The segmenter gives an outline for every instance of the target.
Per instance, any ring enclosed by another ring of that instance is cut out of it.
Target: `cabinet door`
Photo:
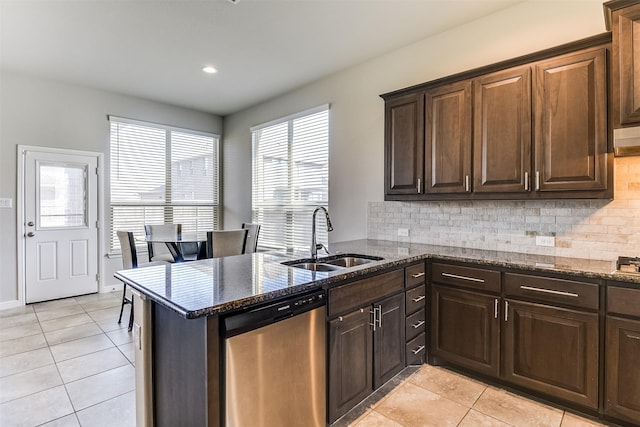
[[[510,300],[506,300],[503,335],[504,379],[516,384],[593,409],[598,408],[598,350],[599,334],[597,313],[590,313],[550,306]]]
[[[473,144],[474,178],[473,192],[525,192],[529,190],[529,180],[531,169],[531,70],[528,66],[485,75],[474,80],[474,131]]]
[[[607,316],[607,325],[605,371],[605,413],[616,418],[640,425],[640,321]]]
[[[373,305],[373,309],[378,311],[378,320],[374,328],[374,341],[373,345],[374,353],[373,385],[375,390],[394,376],[404,368],[405,354],[405,325],[404,294],[398,294]]]
[[[367,308],[357,310],[347,315],[339,317],[329,322],[329,414],[330,422],[334,421],[344,414],[366,397],[373,391],[372,384],[372,332],[369,324],[371,319],[369,305]]]
[[[536,64],[534,77],[535,99],[535,187],[537,191],[583,190],[595,190],[606,189],[607,183],[606,158],[607,154],[606,101],[606,50],[602,48],[563,56]]]
[[[499,373],[499,338],[498,299],[490,296],[456,289],[432,285],[432,300],[431,321],[432,327],[430,352],[434,356],[458,365],[470,368],[480,373],[496,377]]]
[[[417,93],[386,101],[385,106],[385,194],[389,195],[408,194],[416,194],[422,191],[424,164],[424,133],[423,93]]]
[[[625,9],[614,15],[615,19],[613,33],[614,60],[614,103],[618,97],[620,124],[640,124],[640,59],[640,7],[640,3]],[[618,73],[615,72],[617,66]]]
[[[425,97],[425,193],[462,193],[471,191],[471,131],[472,125],[471,80],[441,86],[427,91]]]

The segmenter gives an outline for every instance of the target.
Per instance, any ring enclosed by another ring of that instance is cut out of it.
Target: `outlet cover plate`
[[[536,245],[539,246],[551,247],[555,247],[555,237],[553,236],[536,236]]]
[[[408,237],[409,235],[409,228],[398,228],[398,236],[401,237]]]

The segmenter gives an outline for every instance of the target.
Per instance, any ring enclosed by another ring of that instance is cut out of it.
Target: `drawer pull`
[[[412,274],[411,276],[414,278],[418,278],[423,276],[426,274],[423,272],[419,272],[421,273]]]
[[[441,273],[442,276],[452,278],[459,279],[476,282],[480,283],[484,283],[485,281],[484,279],[480,279],[471,277],[464,276],[448,273],[442,272],[444,273]]]
[[[640,336],[636,335],[627,334],[626,337],[632,339],[636,340],[640,340]]]
[[[498,317],[498,310],[499,300],[496,298],[494,301],[494,318],[497,319]]]
[[[412,298],[412,301],[415,303],[419,302],[425,299],[425,295],[421,295],[421,296],[414,298]]]
[[[416,349],[415,350],[411,350],[414,355],[416,355],[421,352],[425,349],[425,346],[422,345],[420,346]]]
[[[579,294],[570,292],[560,291],[548,289],[533,287],[523,285],[519,287],[523,290],[526,290],[538,292],[551,294],[563,296],[575,297],[579,297]]]
[[[509,305],[508,301],[505,301],[505,306],[504,321],[507,322],[508,320]]]
[[[418,323],[414,324],[412,324],[412,326],[414,329],[418,329],[419,328],[425,324],[425,321],[419,321]]]

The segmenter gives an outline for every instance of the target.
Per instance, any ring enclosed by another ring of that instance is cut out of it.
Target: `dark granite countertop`
[[[363,254],[382,257],[383,261],[377,261],[348,269],[328,272],[317,272],[285,266],[280,262],[308,257],[308,253],[267,252],[126,270],[116,272],[115,277],[140,291],[151,299],[187,318],[193,318],[235,310],[289,295],[331,286],[367,274],[430,258],[453,261],[467,262],[494,267],[511,268],[548,273],[560,273],[577,277],[614,280],[640,285],[640,276],[611,274],[615,269],[615,262],[566,258],[517,253],[373,240],[357,240],[332,244],[329,248],[332,254],[339,253]]]

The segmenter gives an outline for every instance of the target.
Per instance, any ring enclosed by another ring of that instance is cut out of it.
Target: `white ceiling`
[[[41,76],[196,109],[224,116],[256,104],[358,63],[521,2],[521,0],[240,0],[235,4],[227,0],[180,0],[168,1],[150,0],[12,1],[0,0],[0,67],[7,70]],[[208,76],[200,70],[204,64],[212,64],[220,71]]]

